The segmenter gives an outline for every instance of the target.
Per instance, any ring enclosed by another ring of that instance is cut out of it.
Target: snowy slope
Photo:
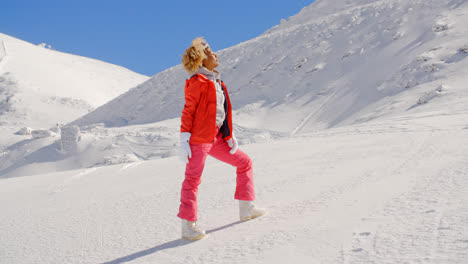
[[[317,1],[286,21],[256,38],[218,52],[221,65],[219,70],[232,95],[233,106],[237,111],[236,123],[243,127],[290,133],[304,132],[355,122],[364,115],[372,114],[377,106],[368,109],[370,104],[384,102],[377,107],[389,107],[393,104],[399,102],[398,95],[411,93],[417,96],[435,89],[453,73],[462,68],[459,64],[466,55],[459,52],[467,43],[466,0],[425,1],[421,0],[413,1],[392,0],[380,1],[361,0],[357,1]],[[183,88],[186,74],[180,65],[155,75],[151,79],[73,123],[81,126],[96,123],[104,123],[108,126],[120,126],[150,123],[180,116],[183,105]],[[405,112],[415,101],[406,101],[386,113]]]
[[[258,204],[268,209],[268,214],[258,219],[243,223],[238,222],[237,204],[233,198],[235,187],[235,169],[209,157],[199,192],[199,224],[209,232],[204,240],[192,243],[180,239],[180,223],[176,217],[184,166],[174,157],[163,159],[57,173],[0,180],[0,263],[263,263],[465,263],[468,256],[468,167],[466,162],[468,155],[468,132],[468,111],[461,115],[454,113],[443,116],[409,116],[320,131],[266,144],[251,144],[242,147],[253,159]]]
[[[83,115],[123,93],[140,83],[146,81],[149,77],[138,74],[119,66],[92,59],[60,52],[31,44],[0,33],[0,133],[1,137],[0,144],[1,150],[19,140],[11,134],[26,126],[35,129],[48,129],[59,123],[67,123]]]

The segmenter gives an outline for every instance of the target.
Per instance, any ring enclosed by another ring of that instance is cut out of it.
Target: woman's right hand
[[[189,157],[190,159],[192,155],[190,146],[189,141],[190,141],[191,133],[187,132],[181,132],[180,135],[179,157],[180,160],[185,163],[185,164],[189,162]]]

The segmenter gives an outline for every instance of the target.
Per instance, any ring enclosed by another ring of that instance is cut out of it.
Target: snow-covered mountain
[[[435,90],[448,79],[448,72],[462,68],[457,64],[465,55],[467,41],[465,37],[467,32],[464,0],[436,1],[381,1],[361,0],[357,1],[319,1],[305,8],[301,12],[256,38],[218,52],[221,65],[219,70],[230,91],[234,107],[237,111],[237,124],[243,127],[290,133],[304,132],[324,128],[353,123],[359,120],[378,117],[375,112],[380,108],[393,108],[385,114],[405,111],[417,103],[418,97],[402,103],[397,97],[402,94],[412,94],[417,97]],[[120,126],[150,123],[178,117],[183,106],[183,86],[187,76],[180,64],[154,76],[149,80],[73,123],[81,126],[96,123],[104,123],[108,126]]]
[[[233,102],[235,130],[241,143],[265,142],[284,137],[376,120],[415,115],[442,114],[453,111],[463,112],[467,104],[465,84],[467,76],[468,23],[466,0],[428,1],[371,0],[349,1],[326,1],[320,0],[305,8],[299,13],[254,39],[218,52],[222,77],[227,84]],[[187,75],[180,65],[162,72],[86,115],[69,124],[81,126],[82,136],[77,153],[65,157],[59,152],[59,138],[50,138],[27,141],[9,148],[1,157],[0,175],[8,176],[23,175],[152,159],[174,155],[178,136],[179,118],[183,104],[183,87]]]
[[[219,69],[230,91],[234,109],[235,130],[241,143],[263,142],[301,133],[397,116],[431,112],[445,113],[447,105],[459,109],[465,109],[466,99],[464,87],[466,81],[467,29],[466,2],[461,0],[431,1],[318,1],[256,38],[218,52],[221,65]],[[183,106],[183,87],[187,75],[180,64],[154,76],[145,82],[70,124],[81,126],[84,137],[79,154],[75,155],[73,161],[60,159],[63,168],[88,167],[164,157],[174,155],[181,110]],[[45,160],[34,158],[28,161],[10,162],[17,165],[10,168],[22,167],[31,163],[40,164],[44,171],[48,171]],[[58,147],[49,140],[50,147],[42,150],[52,151]],[[50,163],[52,170],[56,168],[56,163]]]
[[[92,59],[64,53],[47,48],[45,44],[35,45],[0,33],[0,133],[1,137],[0,144],[0,152],[12,142],[22,139],[11,135],[23,127],[30,127],[34,129],[49,129],[59,123],[67,123],[91,111],[140,83],[146,81],[149,77],[136,73],[122,67]]]

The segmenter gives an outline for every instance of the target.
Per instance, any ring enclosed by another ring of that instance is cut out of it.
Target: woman
[[[182,161],[186,163],[185,179],[182,185],[181,200],[178,217],[182,218],[182,237],[191,240],[197,240],[205,237],[205,231],[200,229],[197,225],[197,198],[198,186],[201,182],[201,176],[207,155],[237,167],[237,183],[235,195],[235,199],[239,200],[240,220],[244,221],[264,215],[266,211],[255,206],[252,202],[255,198],[253,176],[252,161],[245,153],[238,149],[238,144],[233,132],[231,109],[231,105],[225,84],[220,79],[220,74],[214,69],[219,65],[217,56],[203,38],[196,38],[185,52],[182,59],[182,63],[187,72],[192,75],[190,79],[186,81],[185,90],[185,104],[182,112],[179,155]]]

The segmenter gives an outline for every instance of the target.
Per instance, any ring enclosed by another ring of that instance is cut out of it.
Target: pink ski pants
[[[230,148],[227,143],[222,137],[222,133],[218,133],[214,142],[205,144],[190,144],[191,148],[192,156],[186,166],[185,179],[182,184],[181,197],[181,202],[179,210],[178,217],[190,221],[197,221],[197,199],[198,187],[201,182],[201,177],[206,159],[208,155],[227,163],[237,168],[236,189],[234,199],[250,201],[255,200],[252,161],[248,155],[238,149],[234,154],[230,154]]]

